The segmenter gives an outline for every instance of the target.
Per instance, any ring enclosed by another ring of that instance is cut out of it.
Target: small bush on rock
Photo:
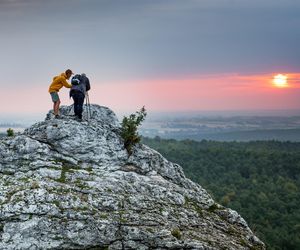
[[[14,136],[14,130],[10,128],[7,130],[7,136],[11,137]]]
[[[128,117],[124,117],[122,122],[122,126],[121,135],[124,140],[124,145],[126,149],[130,156],[132,153],[132,147],[136,144],[140,142],[141,138],[138,133],[137,130],[139,125],[144,121],[147,114],[146,111],[145,107],[143,106],[140,111],[138,111],[134,114],[132,114]]]

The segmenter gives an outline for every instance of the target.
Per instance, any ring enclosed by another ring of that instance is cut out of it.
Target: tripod
[[[89,121],[91,118],[91,113],[90,102],[88,92],[86,92],[86,100],[87,114],[87,120]]]

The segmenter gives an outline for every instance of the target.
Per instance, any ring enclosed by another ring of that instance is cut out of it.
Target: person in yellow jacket
[[[56,76],[53,78],[53,82],[51,84],[49,88],[49,92],[51,96],[53,103],[53,107],[55,118],[59,118],[59,109],[60,101],[58,93],[59,91],[63,86],[67,88],[71,88],[73,86],[66,81],[70,79],[70,78],[73,73],[69,68],[68,70],[58,76]]]

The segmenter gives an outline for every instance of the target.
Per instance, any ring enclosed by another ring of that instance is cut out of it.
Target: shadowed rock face
[[[133,153],[129,158],[120,135],[120,125],[114,113],[106,107],[91,105],[92,119],[79,123],[72,118],[72,106],[61,108],[62,119],[52,119],[50,112],[45,121],[34,124],[21,135],[10,138],[4,138],[0,142],[0,249],[251,249],[265,249],[264,245],[250,230],[243,218],[236,212],[216,204],[205,190],[185,177],[181,167],[167,160],[157,152],[144,145],[135,146]]]

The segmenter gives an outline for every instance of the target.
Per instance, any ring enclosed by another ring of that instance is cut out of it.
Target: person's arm
[[[72,86],[73,85],[69,84],[65,78],[62,78],[62,82],[63,86],[67,88],[71,88]]]

